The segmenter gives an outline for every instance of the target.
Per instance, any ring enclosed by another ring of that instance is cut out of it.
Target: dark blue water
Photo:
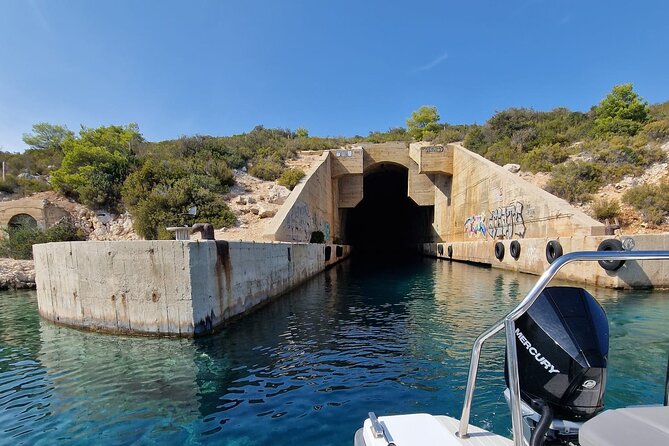
[[[512,307],[532,285],[534,277],[420,258],[404,264],[368,266],[354,261],[338,266],[210,338],[191,340],[122,337],[83,332],[55,326],[38,318],[34,292],[0,293],[0,444],[109,444],[348,445],[369,410],[382,414],[418,412],[459,416],[472,342],[478,334]],[[669,294],[660,292],[622,292],[594,289],[610,317],[612,333],[607,403],[610,407],[661,401],[669,340]],[[503,395],[503,346],[501,336],[485,346],[472,419],[475,424],[508,435],[510,421]]]

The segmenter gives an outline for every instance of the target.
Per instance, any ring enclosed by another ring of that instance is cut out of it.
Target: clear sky
[[[269,127],[307,128],[313,136],[349,136],[403,125],[412,111],[425,104],[437,106],[445,123],[484,123],[496,110],[523,106],[545,111],[558,106],[585,111],[595,104],[616,84],[632,82],[636,91],[651,103],[669,100],[669,2],[636,0],[467,0],[403,1],[381,0],[226,0],[210,1],[86,0],[76,1],[0,0],[0,149],[14,151],[26,149],[20,138],[36,121],[63,124],[76,131],[81,124],[89,127],[136,122],[147,139],[156,141],[194,134],[227,135],[244,132],[259,124]]]

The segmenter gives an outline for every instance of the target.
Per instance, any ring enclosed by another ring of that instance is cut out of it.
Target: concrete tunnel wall
[[[264,235],[266,239],[289,242],[309,242],[314,231],[323,231],[326,243],[333,241],[332,230],[335,223],[335,212],[334,208],[333,187],[331,179],[331,165],[330,153],[326,151],[314,166],[306,173],[306,177],[297,185],[267,227]]]
[[[432,219],[429,225],[420,225],[425,228],[423,236],[409,242],[517,239],[582,235],[604,235],[604,225],[588,216],[568,203],[529,183],[518,176],[457,144],[437,145],[414,143],[393,142],[380,144],[365,143],[338,150],[326,151],[300,184],[295,189],[269,226],[265,236],[270,239],[285,241],[308,241],[312,231],[323,231],[327,240],[349,243],[346,237],[351,232],[347,215],[365,200],[365,178],[379,166],[388,165],[404,166],[408,170],[407,196],[423,210],[416,213],[416,219],[422,219],[429,213]],[[393,218],[393,210],[388,208],[386,220]]]
[[[604,234],[604,225],[572,206],[567,202],[526,181],[502,167],[466,149],[458,144],[450,144],[453,150],[454,175],[434,175],[435,193],[435,217],[434,228],[439,241],[489,240],[554,237]]]

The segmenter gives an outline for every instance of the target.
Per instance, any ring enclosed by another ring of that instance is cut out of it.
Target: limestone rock
[[[269,193],[267,197],[267,202],[275,204],[283,204],[287,198],[290,194],[290,190],[283,186],[275,185],[270,188]]]
[[[259,214],[258,214],[260,218],[267,218],[272,217],[276,214],[276,210],[271,208],[267,208],[263,206],[262,205],[259,209]]]
[[[509,163],[511,164],[505,164],[503,167],[507,170],[512,173],[518,173],[520,170],[520,166],[521,165]]]
[[[8,289],[31,288],[35,288],[35,277],[34,262],[31,260],[17,260],[4,258],[0,260],[0,289]]]

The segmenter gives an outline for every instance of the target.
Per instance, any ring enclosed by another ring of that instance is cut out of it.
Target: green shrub
[[[569,155],[567,149],[558,144],[552,144],[550,145],[543,145],[534,149],[522,156],[520,164],[522,169],[535,173],[538,172],[550,172],[555,165],[562,163],[568,159]]]
[[[601,168],[596,164],[591,162],[577,161],[570,161],[555,167],[552,171],[552,177],[549,181],[546,187],[547,191],[564,199],[571,203],[589,201],[591,193],[595,192],[602,184],[602,175]]]
[[[18,183],[16,177],[13,175],[6,175],[4,181],[0,180],[0,192],[8,193],[9,194],[13,194],[18,187]]]
[[[18,259],[33,259],[32,248],[34,244],[65,241],[78,241],[85,240],[85,235],[68,221],[64,221],[45,230],[41,230],[35,226],[23,225],[7,229],[5,238],[0,241],[0,256]]]
[[[169,226],[178,226],[195,223],[194,219],[185,213],[190,206],[198,206],[196,220],[200,222],[209,222],[217,228],[235,225],[236,218],[220,194],[227,190],[227,184],[221,184],[229,178],[225,173],[224,164],[215,164],[217,169],[222,169],[218,176],[207,175],[207,165],[211,170],[212,166],[191,157],[185,160],[156,161],[151,159],[147,160],[141,168],[129,175],[124,184],[122,193],[125,205],[131,210],[135,230],[141,236],[147,239],[168,239],[174,237],[164,229]]]
[[[659,185],[652,185],[648,184],[635,187],[628,190],[623,196],[623,201],[632,206],[640,212],[644,221],[654,224],[661,224],[669,211],[669,183],[663,183]]]
[[[669,139],[669,119],[655,121],[645,125],[641,132],[642,135],[646,138],[648,142],[663,142]]]
[[[270,160],[259,160],[254,162],[254,163],[249,170],[249,174],[258,178],[268,181],[272,181],[276,180],[280,177],[283,172],[284,168],[279,162]]]
[[[510,163],[520,164],[522,155],[522,150],[517,146],[512,145],[509,139],[503,139],[492,144],[487,150],[485,154],[485,157],[499,165],[504,165]]]
[[[463,144],[468,149],[476,153],[481,154],[485,153],[488,143],[486,139],[486,136],[481,126],[472,126],[467,132],[465,136]]]
[[[609,219],[613,219],[619,216],[620,212],[620,202],[616,199],[612,199],[602,198],[593,201],[591,206],[595,219],[603,221]]]
[[[301,169],[295,168],[287,169],[281,174],[278,180],[278,184],[286,187],[291,190],[295,189],[294,188],[305,175],[305,174]]]
[[[452,142],[464,140],[467,134],[467,126],[461,125],[446,125],[443,129],[439,131],[436,137],[432,141],[433,143],[438,144],[447,144]]]

